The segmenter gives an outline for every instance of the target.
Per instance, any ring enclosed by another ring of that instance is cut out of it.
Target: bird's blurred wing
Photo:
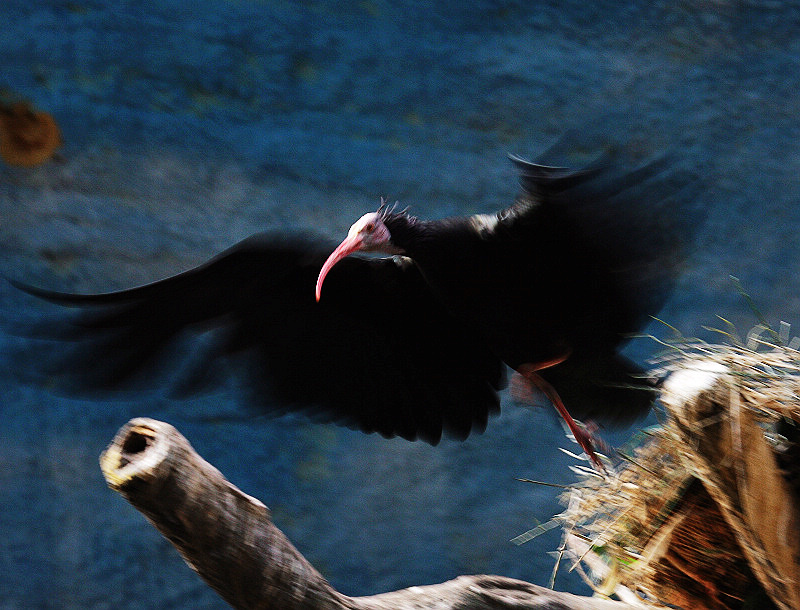
[[[331,421],[370,432],[437,443],[443,432],[460,439],[485,427],[489,413],[498,410],[497,390],[505,383],[505,367],[476,334],[451,317],[434,297],[414,264],[408,258],[345,259],[332,269],[318,304],[314,296],[315,279],[330,249],[306,239],[255,235],[201,266],[162,281],[120,292],[91,295],[58,294],[15,282],[16,286],[42,299],[83,310],[71,323],[49,324],[38,335],[69,341],[69,354],[49,368],[47,381],[72,393],[102,393],[118,390],[139,391],[147,387],[167,385],[185,396],[217,386],[233,376],[247,404],[270,412],[301,411],[320,421]]]
[[[520,182],[526,196],[542,200],[558,194],[587,182],[599,172],[602,167],[594,164],[581,169],[576,169],[532,162],[510,153],[509,158],[519,170]]]
[[[604,297],[609,303],[598,302],[597,312],[615,311],[616,320],[587,321],[619,332],[630,333],[646,324],[649,316],[656,315],[668,297],[706,215],[701,196],[707,182],[697,167],[683,168],[669,154],[643,164],[605,153],[585,168],[573,170],[527,162],[517,157],[511,157],[519,171],[523,192],[518,202],[503,213],[521,220],[517,224],[523,227],[527,223],[550,223],[547,230],[559,236],[558,252],[560,256],[574,260],[575,277],[581,277],[581,270],[592,277],[584,278],[584,284],[597,283],[593,291],[594,298]],[[568,259],[561,264],[569,269]]]

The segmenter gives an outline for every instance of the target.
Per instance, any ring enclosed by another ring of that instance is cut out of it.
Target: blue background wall
[[[681,283],[661,317],[691,336],[723,315],[745,331],[756,322],[727,278],[737,274],[771,323],[798,321],[800,126],[800,7],[795,2],[388,2],[183,1],[138,2],[5,0],[0,8],[0,99],[25,98],[56,116],[65,140],[58,160],[30,170],[0,166],[0,273],[52,288],[86,291],[125,287],[184,270],[253,232],[269,229],[312,229],[336,238],[383,194],[427,217],[495,210],[511,202],[517,183],[505,153],[534,156],[567,131],[614,136],[645,152],[679,149],[684,163],[710,167],[707,223]],[[560,538],[556,531],[518,548],[508,540],[558,512],[557,490],[521,484],[515,476],[569,484],[574,478],[557,446],[570,447],[549,411],[522,409],[505,398],[503,412],[484,435],[435,448],[286,419],[237,421],[233,398],[225,393],[186,403],[151,397],[111,404],[68,399],[19,383],[14,363],[0,355],[0,608],[44,607],[189,608],[224,606],[134,509],[105,487],[96,459],[121,424],[141,414],[170,421],[237,486],[271,506],[277,523],[335,586],[353,595],[445,580],[462,573],[497,573],[546,584]],[[45,310],[4,283],[0,285],[0,317],[6,328],[20,317]],[[579,578],[561,569],[556,588],[587,593]],[[656,347],[639,340],[630,350],[641,361]],[[2,354],[22,340],[2,333]]]

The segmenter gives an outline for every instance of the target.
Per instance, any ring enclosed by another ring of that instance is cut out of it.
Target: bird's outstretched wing
[[[696,234],[705,217],[701,196],[706,183],[695,168],[683,168],[669,154],[645,163],[616,158],[611,154],[600,154],[594,162],[578,170],[530,162],[511,156],[520,173],[522,192],[516,204],[500,213],[497,230],[533,246],[529,266],[547,292],[547,300],[524,299],[542,310],[535,318],[551,322],[546,328],[535,327],[534,332],[544,334],[555,329],[571,355],[565,362],[541,373],[558,391],[575,416],[597,418],[607,422],[631,420],[647,411],[653,399],[652,384],[638,367],[618,354],[623,344],[659,313],[673,289]]]
[[[543,208],[530,216],[531,222],[553,223],[551,233],[558,236],[559,242],[553,246],[562,258],[562,269],[573,269],[573,278],[581,278],[581,271],[592,275],[579,282],[581,290],[590,290],[595,303],[593,310],[605,318],[587,320],[596,329],[605,328],[617,335],[635,333],[648,322],[648,317],[657,314],[672,290],[706,215],[701,199],[707,180],[702,179],[696,167],[681,168],[674,157],[665,155],[645,163],[617,159],[605,153],[583,169],[575,170],[531,163],[517,157],[511,158],[519,170],[523,192],[518,202],[509,209],[521,218],[524,225],[529,205]]]
[[[49,324],[41,335],[72,342],[48,373],[49,381],[71,393],[90,393],[168,385],[182,395],[205,390],[231,375],[238,378],[246,403],[270,412],[301,411],[320,421],[331,421],[370,432],[437,443],[443,432],[459,439],[485,427],[489,413],[499,410],[497,391],[505,383],[505,367],[479,337],[450,316],[436,300],[413,262],[401,257],[377,259],[348,258],[332,269],[321,302],[314,301],[315,278],[331,247],[308,239],[261,235],[247,239],[202,266],[167,279],[126,291],[91,295],[55,293],[12,281],[20,289],[56,304],[77,307],[82,310],[71,323]]]

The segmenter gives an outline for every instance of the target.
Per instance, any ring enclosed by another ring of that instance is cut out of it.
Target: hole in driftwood
[[[124,439],[121,449],[120,467],[124,467],[138,454],[144,452],[151,443],[153,436],[145,431],[132,429]]]

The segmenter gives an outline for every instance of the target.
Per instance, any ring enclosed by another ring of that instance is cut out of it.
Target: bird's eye
[[[373,223],[367,223],[369,224],[365,225],[365,230],[368,232],[373,232],[375,229],[375,224]]]

